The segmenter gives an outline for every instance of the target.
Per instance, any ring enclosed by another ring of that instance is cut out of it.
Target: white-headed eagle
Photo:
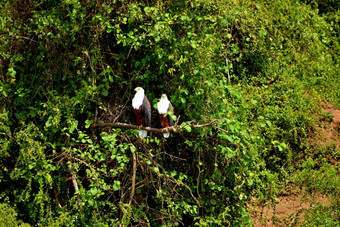
[[[136,93],[133,99],[132,100],[132,106],[134,110],[134,114],[136,119],[136,122],[139,127],[143,126],[146,127],[150,127],[151,125],[151,106],[149,101],[145,95],[144,93],[144,89],[140,87],[136,87],[138,88],[135,88]],[[139,136],[145,138],[147,137],[147,131],[145,130],[139,130]]]
[[[159,113],[160,121],[162,128],[167,128],[174,125],[174,122],[172,118],[169,114],[167,116],[163,116],[169,111],[171,111],[172,115],[174,113],[174,109],[171,103],[168,99],[166,94],[162,94],[160,101],[157,104],[157,108]],[[163,133],[163,137],[166,138],[167,138],[170,136],[170,132],[165,132],[167,133]]]

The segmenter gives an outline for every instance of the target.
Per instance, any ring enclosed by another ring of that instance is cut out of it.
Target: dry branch
[[[230,77],[229,66],[229,62],[227,58],[226,61],[226,67],[228,68],[226,68],[228,76],[228,84],[230,84]]]
[[[135,151],[133,154],[133,168],[132,183],[132,187],[130,196],[129,205],[131,205],[135,192],[136,179],[136,175],[137,161],[137,156]]]
[[[199,125],[199,124],[194,125],[195,120],[188,122],[186,122],[181,125],[175,125],[170,127],[166,129],[155,128],[147,127],[141,127],[134,125],[123,123],[118,122],[112,123],[98,123],[92,124],[91,128],[92,127],[106,127],[119,128],[136,129],[140,129],[145,130],[151,132],[161,133],[168,132],[178,132],[182,131],[185,127],[189,126],[193,129],[197,129],[205,127],[213,126],[213,123],[221,121],[223,121],[226,119],[215,119],[207,123]]]
[[[56,201],[56,202],[61,209],[62,207],[59,201],[56,187],[54,187],[53,190]]]
[[[67,166],[70,172],[71,178],[75,191],[78,192],[79,190],[79,188],[76,180],[74,171],[73,171],[71,163],[67,163]],[[81,207],[81,199],[79,194],[77,194],[77,198],[79,207]]]

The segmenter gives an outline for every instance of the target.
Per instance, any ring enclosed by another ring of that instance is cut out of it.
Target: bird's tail
[[[147,136],[147,131],[145,130],[139,130],[139,136],[143,138],[146,138]]]
[[[170,132],[166,132],[168,133],[163,133],[163,137],[165,138],[169,138],[170,134]]]

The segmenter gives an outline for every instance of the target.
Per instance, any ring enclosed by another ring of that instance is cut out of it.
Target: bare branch
[[[228,131],[219,127],[218,127],[214,125],[212,127],[222,131],[226,133],[228,133]]]
[[[228,76],[228,82],[230,85],[230,77],[229,66],[229,62],[227,58],[226,59],[227,72]]]
[[[67,166],[69,170],[71,175],[71,179],[75,190],[77,193],[79,190],[79,188],[76,180],[74,170],[73,172],[72,166],[70,162],[69,163],[68,161]],[[77,198],[79,207],[81,207],[81,199],[79,194],[77,194]]]
[[[91,128],[92,126],[93,128],[98,127],[108,127],[119,128],[136,129],[140,129],[145,130],[150,132],[163,133],[164,131],[164,129],[156,128],[144,127],[140,127],[136,125],[127,124],[125,123],[116,122],[114,123],[98,123],[92,124]],[[226,119],[215,119],[207,123],[201,125],[197,124],[195,126],[194,122],[196,122],[194,120],[189,122],[184,123],[181,125],[175,125],[170,127],[165,130],[168,132],[178,132],[183,131],[183,128],[187,127],[185,126],[189,126],[193,129],[197,129],[205,127],[213,126],[213,123],[221,121],[223,121]]]
[[[28,37],[22,36],[17,36],[16,34],[15,38],[18,38],[19,40],[19,38],[28,40],[35,43],[39,43],[39,42]],[[14,35],[9,35],[12,36]]]
[[[134,195],[135,191],[136,177],[136,172],[137,156],[135,151],[133,154],[133,168],[132,183],[132,187],[130,197],[129,205],[131,205]]]
[[[179,115],[174,125],[175,126],[177,126],[180,118],[182,116]]]
[[[72,159],[77,161],[81,162],[91,169],[93,172],[97,172],[94,168],[85,161],[77,158],[72,157]]]
[[[164,154],[169,156],[173,158],[185,161],[187,161],[187,159],[184,159],[170,154],[165,152],[162,152],[158,153],[159,155]]]
[[[57,192],[56,187],[53,187],[53,190],[56,201],[59,207],[62,208],[62,207],[59,201]]]

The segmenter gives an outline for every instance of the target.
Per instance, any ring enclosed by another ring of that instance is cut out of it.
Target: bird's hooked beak
[[[162,94],[161,98],[165,99],[166,97],[167,99],[167,95],[166,94]]]
[[[134,89],[136,92],[140,91],[140,87],[138,87]]]

